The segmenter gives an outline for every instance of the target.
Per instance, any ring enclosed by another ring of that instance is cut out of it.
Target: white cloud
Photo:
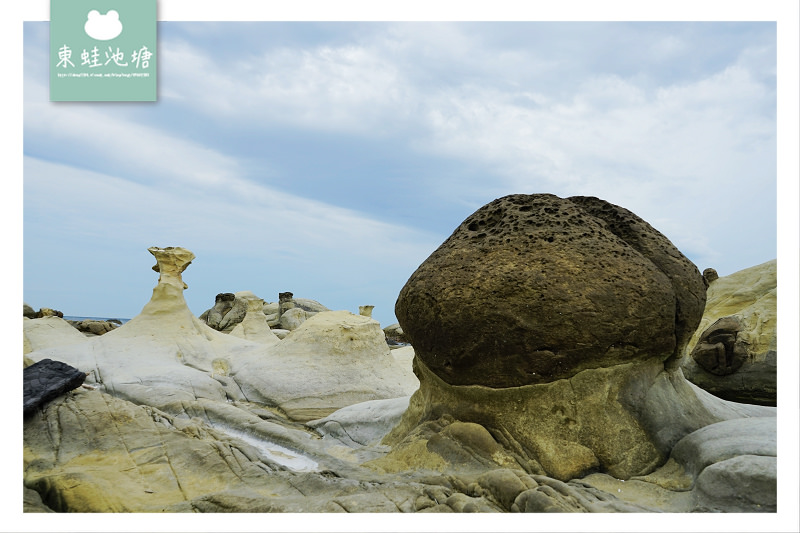
[[[374,264],[389,264],[405,257],[424,257],[431,249],[434,238],[421,232],[369,218],[356,212],[288,194],[240,179],[228,194],[219,194],[215,187],[201,183],[171,187],[163,183],[138,183],[105,173],[99,173],[27,157],[24,162],[26,215],[32,227],[37,226],[43,217],[58,223],[47,230],[73,239],[94,229],[102,229],[97,236],[133,243],[141,241],[167,243],[224,253],[271,254],[278,249],[309,258],[347,256],[342,262],[350,264],[354,258],[367,258]]]
[[[386,123],[409,115],[408,88],[395,67],[373,50],[354,45],[336,47],[322,46],[306,50],[283,48],[229,63],[214,60],[197,49],[183,42],[168,42],[163,45],[162,61],[171,67],[163,74],[169,89],[163,97],[196,107],[200,112],[235,120],[257,120],[318,130],[332,130],[365,133],[379,131]]]
[[[303,50],[283,48],[233,64],[219,64],[186,43],[166,43],[164,57],[170,67],[166,74],[181,85],[173,94],[201,112],[232,120],[252,120],[311,130],[323,130],[371,136],[400,131],[414,131],[413,136],[398,141],[427,153],[479,163],[512,186],[566,184],[579,188],[590,184],[602,190],[619,180],[687,180],[710,185],[727,172],[735,172],[749,159],[760,158],[775,138],[775,116],[761,113],[773,101],[774,95],[749,68],[757,58],[768,58],[769,49],[747,50],[737,64],[681,84],[667,84],[653,88],[651,78],[610,74],[592,76],[576,87],[552,86],[552,77],[535,81],[537,72],[547,73],[553,67],[525,50],[481,48],[481,38],[466,33],[470,27],[447,24],[397,25],[389,26],[385,32],[343,46],[319,46]],[[680,38],[667,34],[651,46],[677,54],[688,45]]]
[[[81,104],[74,105],[49,102],[46,87],[31,78],[26,81],[25,120],[26,134],[37,138],[37,142],[48,138],[54,150],[63,147],[75,149],[89,166],[94,158],[110,161],[126,175],[137,174],[145,181],[166,177],[187,184],[226,185],[237,179],[238,164],[236,160],[203,146],[196,145],[184,140],[176,138],[154,128],[138,124],[114,113],[114,109]]]

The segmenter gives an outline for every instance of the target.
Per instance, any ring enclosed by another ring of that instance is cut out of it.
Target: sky
[[[213,305],[216,293],[250,290],[267,301],[276,301],[279,291],[317,300],[332,309],[358,310],[358,305],[375,305],[373,316],[385,326],[394,322],[395,297],[411,274],[468,215],[495,198],[514,193],[597,196],[633,211],[663,233],[701,270],[713,266],[721,276],[776,258],[776,24],[772,22],[691,23],[519,22],[430,23],[196,22],[161,21],[158,25],[158,100],[154,103],[65,103],[48,101],[48,22],[24,23],[24,300],[34,307],[53,307],[68,315],[130,318],[140,312],[157,280],[148,246],[183,246],[198,257],[185,273],[187,303],[196,315]]]

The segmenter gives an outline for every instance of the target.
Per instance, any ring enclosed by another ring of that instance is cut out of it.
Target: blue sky
[[[774,22],[372,23],[169,22],[159,22],[158,103],[52,103],[48,101],[48,23],[26,22],[24,28],[24,299],[34,307],[51,306],[69,315],[133,317],[147,301],[157,280],[148,246],[186,246],[198,256],[185,274],[187,303],[197,315],[212,305],[215,293],[250,290],[271,302],[283,291],[357,313],[358,305],[375,304],[374,316],[385,326],[393,322],[396,295],[415,268],[474,210],[500,196],[519,192],[597,196],[634,211],[663,233],[701,269],[712,266],[723,276],[777,257],[776,26]]]

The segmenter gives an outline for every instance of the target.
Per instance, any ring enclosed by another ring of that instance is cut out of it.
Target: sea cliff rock
[[[727,400],[764,405],[776,405],[777,399],[777,262],[773,260],[723,277],[711,278],[708,290],[708,300],[700,325],[686,347],[682,367],[686,378],[709,392]]]

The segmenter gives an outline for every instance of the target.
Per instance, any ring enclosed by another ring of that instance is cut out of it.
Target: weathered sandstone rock
[[[33,351],[54,347],[86,342],[89,339],[72,326],[66,321],[58,317],[53,316],[23,321],[23,353],[27,354]]]
[[[583,370],[568,378],[540,384],[498,388],[448,384],[426,367],[410,346],[390,351],[377,321],[344,311],[315,314],[280,342],[268,345],[215,331],[191,313],[184,300],[181,273],[193,256],[185,249],[157,249],[166,267],[150,301],[132,321],[101,336],[83,339],[79,344],[54,346],[30,352],[30,361],[55,358],[88,373],[90,389],[78,388],[49,402],[23,425],[25,512],[519,512],[760,511],[774,509],[774,445],[774,408],[725,402],[691,384],[660,357]],[[256,295],[241,292],[233,295],[252,304]],[[628,472],[644,472],[642,479],[623,478]],[[419,380],[408,370],[413,360]],[[582,479],[572,479],[572,474],[591,473]]]
[[[284,339],[290,332],[291,331],[285,329],[279,328],[271,328],[272,333],[278,337],[278,339]]]
[[[154,270],[160,272],[159,281],[153,290],[152,297],[139,314],[124,325],[101,336],[87,338],[71,327],[69,328],[85,342],[72,345],[53,345],[31,352],[28,356],[37,361],[46,358],[62,361],[90,374],[86,383],[96,384],[112,395],[139,403],[180,412],[184,409],[182,402],[191,402],[201,398],[226,401],[226,384],[215,378],[215,361],[221,361],[244,351],[257,349],[260,345],[215,331],[193,315],[187,306],[183,294],[185,285],[180,275],[195,256],[189,251],[181,248],[153,248],[148,249],[159,261]]]
[[[332,310],[317,301],[311,299],[303,298],[293,298],[293,301],[296,306],[301,308],[309,313],[314,313],[330,311]]]
[[[306,311],[299,307],[287,308],[280,317],[278,323],[281,329],[292,331],[296,329],[308,319],[309,315],[313,316],[313,314]]]
[[[273,314],[277,315],[279,311],[279,304],[276,302],[265,302],[263,308],[263,313],[266,315],[271,315]]]
[[[82,333],[92,335],[102,335],[115,329],[120,325],[118,323],[102,320],[87,319],[80,321],[70,321],[70,324]]]
[[[701,318],[706,293],[700,273],[664,236],[631,212],[595,198],[577,197],[562,199],[552,195],[512,195],[493,201],[469,216],[437,250],[415,271],[401,291],[395,308],[398,320],[422,362],[447,383],[454,385],[482,385],[498,388],[549,382],[573,376],[582,370],[652,359],[666,360],[678,356]]]
[[[368,400],[408,396],[416,389],[417,381],[406,364],[400,364],[391,355],[379,325],[376,321],[346,312],[327,312],[316,315],[280,342],[256,342],[214,330],[192,314],[183,297],[183,280],[177,272],[168,283],[163,281],[167,269],[161,269],[162,280],[153,290],[153,296],[141,313],[122,326],[101,336],[87,339],[70,327],[71,332],[87,342],[86,347],[54,346],[28,354],[33,361],[48,358],[62,361],[91,374],[87,382],[99,384],[101,389],[115,396],[181,416],[198,400],[255,402],[306,420],[322,417],[344,406]],[[187,261],[191,252],[174,249]],[[249,320],[241,326],[247,338]],[[253,320],[266,319],[256,311]],[[261,326],[260,333],[273,335]]]
[[[399,324],[400,323],[395,323],[383,328],[385,334],[388,341],[392,341],[400,343],[404,343],[408,341],[407,340],[402,329]]]
[[[777,264],[774,260],[711,281],[708,290],[708,300],[701,323],[685,349],[686,355],[682,362],[684,373],[689,380],[708,391],[722,398],[735,401],[765,405],[776,405],[777,395]]]
[[[323,435],[330,436],[352,447],[360,447],[378,444],[383,437],[396,425],[407,408],[410,396],[403,397],[369,401],[351,405],[338,410],[324,418],[308,422],[308,426],[314,428]]]
[[[294,420],[310,420],[323,417],[344,406],[369,400],[392,398],[410,395],[417,387],[417,379],[392,357],[378,322],[346,311],[329,311],[314,315],[263,354],[231,358],[229,373],[249,399],[277,406]]]
[[[216,330],[228,333],[234,329],[244,318],[247,313],[248,304],[247,299],[238,297],[233,293],[218,293],[215,298],[215,306],[200,315],[200,319]]]
[[[36,314],[35,318],[56,317],[63,318],[64,314],[60,311],[49,308],[41,308]]]
[[[266,344],[276,344],[280,339],[273,332],[267,322],[267,318],[263,313],[263,300],[254,296],[247,298],[243,295],[239,294],[248,304],[247,313],[242,321],[234,327],[230,334],[231,335],[255,342]]]
[[[691,432],[720,421],[753,416],[774,416],[774,410],[728,403],[705,393],[685,380],[678,365],[685,346],[700,320],[705,300],[705,285],[699,271],[662,235],[633,213],[595,198],[578,197],[563,199],[550,195],[514,195],[491,202],[466,219],[447,240],[412,275],[397,299],[396,314],[415,351],[414,370],[421,383],[400,423],[382,441],[393,450],[372,464],[389,472],[423,467],[441,471],[486,469],[488,463],[566,481],[599,471],[623,480],[649,474],[666,462],[674,445]],[[463,449],[484,450],[461,458]]]
[[[26,303],[23,303],[23,316],[28,318],[33,319],[37,318],[36,313],[36,312],[31,306]]]

